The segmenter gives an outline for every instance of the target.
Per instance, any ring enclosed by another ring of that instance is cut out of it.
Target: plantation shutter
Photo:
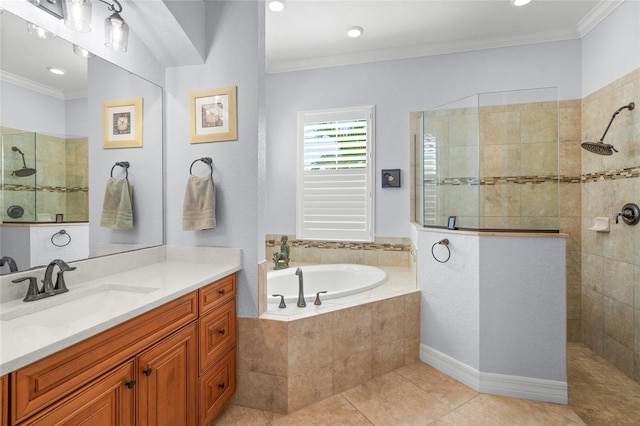
[[[373,241],[373,107],[366,108],[301,112],[298,117],[299,137],[298,164],[297,237],[303,239],[313,239],[347,241]]]

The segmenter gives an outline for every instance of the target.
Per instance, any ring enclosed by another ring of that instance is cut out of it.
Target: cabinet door
[[[200,379],[200,393],[199,397],[200,403],[200,409],[201,425],[209,424],[220,412],[225,404],[232,396],[236,390],[236,368],[235,366],[236,352],[235,346],[219,360],[214,367],[207,371]]]
[[[138,407],[138,425],[165,425],[169,426],[192,425],[197,425],[197,378],[198,374],[197,355],[197,337],[196,324],[192,323],[168,337],[138,357],[138,385],[136,383]]]
[[[135,374],[134,361],[132,360],[96,379],[50,408],[23,422],[20,426],[35,425],[49,426],[66,425],[85,425],[118,426],[135,425],[135,382],[132,381]]]
[[[8,390],[8,377],[3,375],[0,379],[0,426],[8,426],[8,397],[9,399]]]

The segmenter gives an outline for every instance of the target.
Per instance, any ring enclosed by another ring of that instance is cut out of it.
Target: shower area
[[[411,213],[415,222],[426,227],[439,227],[474,230],[558,232],[560,228],[559,183],[559,106],[557,88],[539,88],[535,89],[477,94],[430,110],[411,113],[411,177],[413,182],[411,194]]]
[[[64,137],[4,128],[0,128],[1,144],[1,174],[0,189],[1,223],[84,222],[88,221],[88,141],[86,137]]]

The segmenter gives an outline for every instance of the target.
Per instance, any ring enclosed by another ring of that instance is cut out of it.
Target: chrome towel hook
[[[201,161],[208,165],[210,169],[210,174],[213,175],[213,162],[211,157],[203,157],[195,160],[191,163],[190,170],[190,175],[193,175],[192,170],[193,166],[196,162]]]
[[[440,263],[446,263],[450,258],[451,254],[450,250],[448,246],[449,244],[449,240],[445,238],[439,241],[438,241],[432,245],[431,252],[434,259]],[[437,258],[434,252],[434,248],[438,245],[443,245],[447,250],[448,254],[445,260],[441,260]]]

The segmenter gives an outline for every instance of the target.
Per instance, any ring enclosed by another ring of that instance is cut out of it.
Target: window
[[[297,186],[297,238],[306,239],[352,241],[373,241],[374,205],[373,201],[374,135],[374,106],[368,107],[301,112],[298,113],[298,163]]]

